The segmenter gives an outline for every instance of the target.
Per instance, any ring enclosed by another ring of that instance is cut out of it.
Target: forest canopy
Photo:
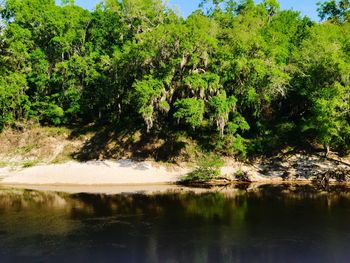
[[[197,10],[185,19],[159,0],[107,0],[101,3],[92,11],[86,10],[67,0],[58,6],[54,0],[4,0],[0,8],[0,130],[17,122],[33,121],[46,125],[85,125],[91,123],[111,126],[117,130],[126,125],[139,129],[145,134],[164,132],[168,134],[183,133],[216,152],[229,155],[266,152],[271,149],[291,145],[319,144],[327,151],[332,149],[346,153],[350,145],[350,4],[348,0],[321,2],[318,7],[321,22],[315,22],[293,10],[281,10],[278,0],[265,0],[257,4],[252,0],[204,0]]]

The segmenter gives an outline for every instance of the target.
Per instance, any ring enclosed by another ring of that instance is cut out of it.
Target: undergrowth
[[[182,178],[183,183],[184,182],[198,182],[209,181],[213,179],[214,179],[220,175],[220,168],[224,165],[224,161],[218,156],[212,153],[211,153],[203,156],[204,157],[199,158],[197,162],[194,170]]]

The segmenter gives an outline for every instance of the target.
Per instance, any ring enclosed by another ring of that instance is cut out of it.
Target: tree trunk
[[[330,152],[330,146],[326,144],[324,146],[325,153],[325,157],[329,157],[328,156]]]

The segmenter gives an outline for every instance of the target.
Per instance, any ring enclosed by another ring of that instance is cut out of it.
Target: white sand
[[[8,168],[0,169],[1,184],[44,185],[120,185],[173,183],[178,181],[182,175],[186,174],[188,170],[184,168],[174,167],[155,166],[150,162],[134,162],[130,160],[121,160],[119,161],[93,161],[84,163],[70,162],[62,164],[46,165],[41,165],[25,169],[12,171]]]
[[[164,166],[150,162],[137,162],[129,160],[120,160],[118,161],[93,161],[82,163],[74,161],[62,164],[43,165],[22,169],[0,168],[0,184],[7,185],[64,186],[98,186],[147,185],[166,184],[178,182],[183,175],[187,174],[191,170],[188,168],[182,168],[178,166]],[[234,163],[229,163],[220,169],[223,177],[234,179],[234,175],[238,168],[246,171],[250,174],[250,179],[254,182],[277,182],[282,181],[282,177],[274,176],[269,177],[263,176],[250,166]]]
[[[7,185],[58,186],[113,186],[134,185],[139,186],[144,185],[171,184],[179,181],[181,177],[189,172],[190,168],[182,168],[178,166],[166,166],[151,162],[137,162],[129,160],[108,161],[93,161],[82,163],[74,161],[62,164],[45,165],[41,165],[29,168],[13,170],[13,168],[0,168],[0,184]],[[259,171],[259,167],[248,165],[233,161],[231,161],[221,168],[221,176],[234,180],[234,174],[239,170],[247,172],[252,182],[269,183],[278,183],[283,182],[283,178],[272,169],[269,176],[262,175]],[[293,180],[296,181],[306,181],[311,180],[301,177]]]

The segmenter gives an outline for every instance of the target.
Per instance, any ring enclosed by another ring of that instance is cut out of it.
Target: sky
[[[283,9],[292,9],[298,11],[314,20],[318,20],[316,3],[320,1],[320,0],[280,0],[282,10]],[[198,7],[200,0],[168,0],[169,6],[173,7],[175,6],[180,10],[182,15],[187,16],[194,10]],[[101,0],[76,0],[76,4],[80,5],[87,9],[91,9]]]

